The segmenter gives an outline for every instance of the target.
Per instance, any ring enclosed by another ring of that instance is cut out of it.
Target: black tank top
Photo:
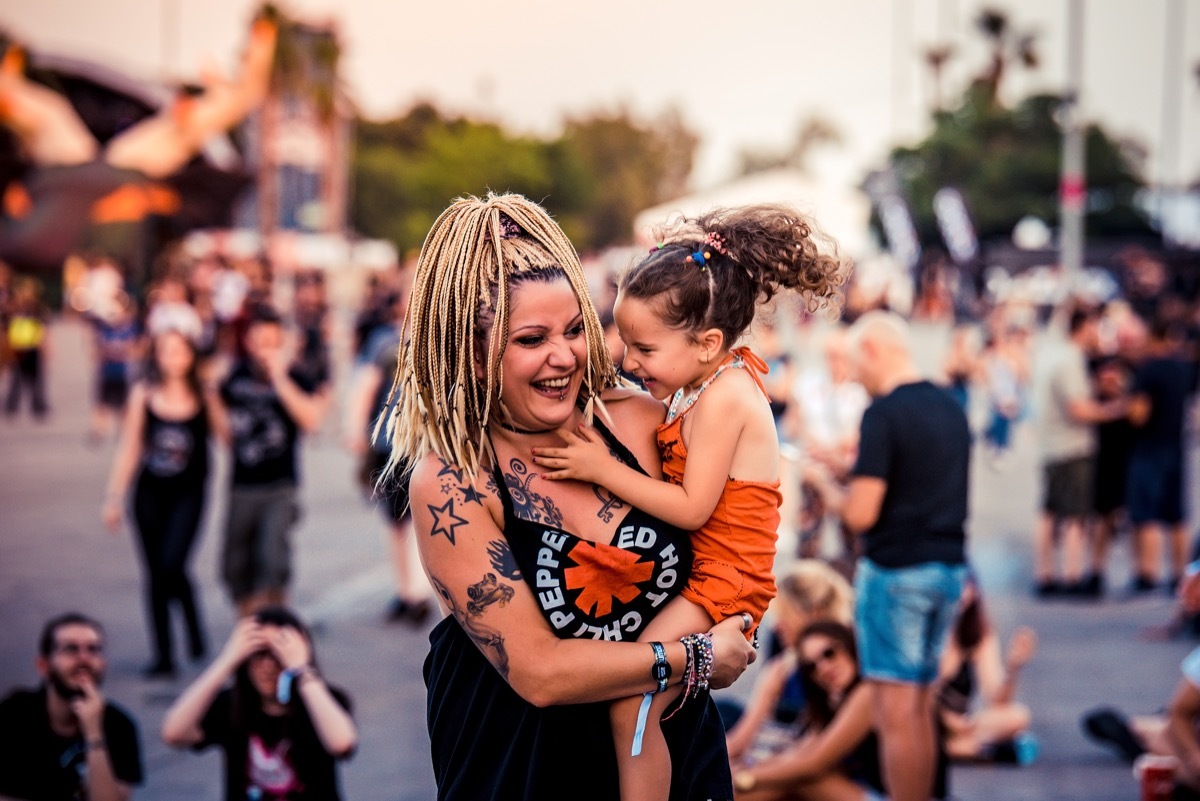
[[[634,640],[668,600],[677,595],[690,575],[692,560],[690,534],[637,508],[629,508],[609,543],[595,543],[555,527],[525,520],[516,515],[512,494],[497,464],[492,470],[504,508],[504,535],[527,583],[534,593],[543,614],[559,638],[580,637],[617,641]],[[596,429],[621,461],[647,475],[631,452],[597,420]]]
[[[534,708],[518,696],[482,655],[452,616],[447,616],[430,633],[431,650],[424,665],[431,750],[439,801],[562,801],[619,801],[618,775],[607,702]],[[505,515],[504,536],[547,621],[559,637],[588,637],[633,641],[657,611],[682,588],[690,573],[691,552],[688,534],[635,508],[628,511],[609,544],[593,543],[556,527],[521,520],[501,474],[495,470]],[[733,798],[723,726],[712,699],[706,694],[688,703],[662,725],[673,763],[670,801],[726,801]],[[621,460],[641,471],[632,454],[600,424],[597,428]]]
[[[195,489],[203,486],[208,472],[208,421],[203,402],[195,415],[185,420],[169,420],[156,415],[147,400],[145,407],[145,423],[143,431],[143,448],[139,481],[153,482],[157,486],[185,489]]]

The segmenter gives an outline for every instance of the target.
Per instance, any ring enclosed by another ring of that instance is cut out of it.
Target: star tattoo
[[[455,545],[455,529],[460,526],[467,525],[469,521],[454,514],[454,500],[449,498],[444,506],[436,507],[431,504],[426,508],[433,514],[434,520],[430,535],[435,536],[439,534],[445,535],[451,545]]]

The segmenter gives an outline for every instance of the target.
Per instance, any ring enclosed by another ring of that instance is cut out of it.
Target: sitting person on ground
[[[1128,717],[1112,707],[1101,707],[1089,711],[1081,721],[1085,732],[1094,739],[1111,748],[1130,764],[1144,753],[1176,757],[1174,798],[1180,801],[1200,801],[1200,667],[1200,647],[1188,653],[1181,665],[1182,675],[1164,715]],[[1200,564],[1194,562],[1189,565],[1179,589],[1181,605],[1186,613],[1193,614],[1200,612]]]
[[[1029,732],[1031,714],[1029,708],[1014,700],[1019,672],[1035,655],[1037,635],[1027,627],[1019,628],[1010,639],[1007,653],[1003,652],[999,636],[986,615],[976,578],[971,577],[965,584],[958,618],[942,653],[938,698],[939,721],[944,732],[946,754],[952,759],[1027,762],[1033,759],[1035,742]]]
[[[853,617],[853,594],[849,583],[831,567],[819,560],[801,560],[777,581],[778,594],[771,606],[773,637],[782,647],[782,651],[770,659],[759,674],[745,709],[729,702],[719,703],[727,726],[726,740],[731,763],[735,767],[752,765],[792,744],[802,731],[805,698],[797,645],[800,634],[811,624],[820,620],[830,620],[849,625]]]
[[[225,801],[248,799],[287,799],[291,801],[339,801],[336,761],[350,757],[357,745],[357,731],[350,713],[350,699],[340,689],[327,685],[317,669],[311,639],[304,625],[292,612],[280,607],[265,607],[238,622],[222,652],[169,709],[162,725],[162,737],[169,746],[199,750],[216,745],[224,752]]]
[[[844,624],[831,621],[818,621],[805,628],[797,645],[806,701],[805,718],[808,728],[804,737],[786,750],[755,765],[737,771],[733,776],[737,801],[766,801],[770,799],[795,799],[881,801],[886,797],[877,739],[873,729],[872,696],[869,684],[860,681],[857,653],[853,631]]]

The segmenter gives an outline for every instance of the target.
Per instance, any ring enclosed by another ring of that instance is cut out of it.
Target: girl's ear
[[[725,344],[725,337],[722,331],[716,328],[711,328],[700,332],[697,336],[697,342],[706,355],[708,361],[712,361],[723,348]]]

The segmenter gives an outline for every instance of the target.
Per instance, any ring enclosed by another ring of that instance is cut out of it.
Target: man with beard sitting
[[[126,712],[106,700],[101,692],[106,665],[102,625],[79,613],[68,613],[50,620],[42,630],[36,667],[44,682],[37,690],[16,690],[0,703],[0,799],[88,799],[92,801],[124,801],[130,797],[130,786],[142,782],[142,768],[136,724]]]

